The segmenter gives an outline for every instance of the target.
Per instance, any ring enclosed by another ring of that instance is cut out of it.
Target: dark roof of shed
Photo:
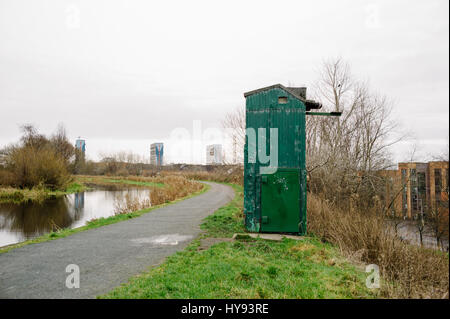
[[[276,84],[270,86],[254,90],[244,93],[244,97],[245,97],[264,91],[270,90],[276,88],[278,88],[284,90],[292,95],[296,98],[303,102],[306,102],[306,87],[286,87],[280,84]]]

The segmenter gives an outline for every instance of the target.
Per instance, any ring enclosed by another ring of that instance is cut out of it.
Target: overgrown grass
[[[343,259],[337,250],[331,245],[322,243],[314,238],[306,238],[300,241],[285,239],[279,242],[256,239],[244,239],[217,243],[206,250],[202,249],[202,240],[209,238],[231,237],[234,233],[243,231],[242,216],[242,203],[243,197],[242,186],[232,185],[236,193],[234,200],[205,219],[201,227],[206,232],[193,242],[183,251],[171,256],[160,266],[132,279],[128,282],[100,298],[371,298],[375,295],[365,287],[366,274]]]
[[[72,229],[62,229],[58,231],[49,233],[34,239],[11,245],[0,248],[0,254],[7,252],[13,249],[18,248],[30,244],[38,243],[56,239],[66,237],[73,234],[87,230],[107,225],[112,224],[125,220],[138,217],[155,209],[163,207],[167,205],[175,203],[201,194],[205,192],[210,189],[210,185],[203,184],[200,190],[196,192],[192,193],[176,199],[169,202],[165,202],[148,208],[137,211],[132,212],[125,214],[119,214],[112,216],[104,218],[95,219],[90,221],[84,226]]]
[[[36,201],[40,202],[48,198],[63,196],[68,194],[80,192],[90,188],[82,183],[77,182],[73,182],[63,189],[59,190],[53,190],[47,189],[43,187],[34,187],[31,189],[26,188],[22,189],[15,188],[9,187],[0,188],[0,202],[8,202],[17,203],[29,201]]]
[[[132,180],[116,179],[105,179],[104,181],[108,183],[116,183],[133,185],[140,186],[163,187],[164,187],[164,183],[151,182],[139,181]]]
[[[234,184],[243,185],[243,168],[238,166],[231,167],[227,167],[218,166],[214,170],[210,171],[182,171],[178,172],[168,171],[167,172],[163,171],[160,173],[163,175],[174,175],[174,174],[183,176],[188,179],[210,181],[224,183],[229,183]]]
[[[332,206],[316,195],[308,194],[308,229],[324,241],[334,244],[346,255],[355,260],[370,264],[375,264],[379,266],[384,282],[380,290],[384,297],[393,298],[448,298],[449,284],[449,255],[442,252],[414,246],[403,241],[392,233],[386,225],[382,215],[375,209],[371,211],[343,210]]]

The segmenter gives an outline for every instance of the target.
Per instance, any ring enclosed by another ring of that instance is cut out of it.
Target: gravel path
[[[132,276],[148,270],[152,266],[159,264],[168,256],[183,249],[200,231],[199,225],[204,218],[231,200],[235,196],[231,187],[209,182],[211,188],[208,192],[183,201],[160,208],[133,219],[77,233],[61,239],[25,246],[0,255],[0,298],[92,298],[126,282]],[[66,273],[66,267],[71,264],[79,266],[80,280],[80,288],[66,288],[66,278],[73,275],[73,269]]]

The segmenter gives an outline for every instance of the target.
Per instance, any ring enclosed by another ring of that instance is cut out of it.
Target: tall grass
[[[132,212],[141,210],[152,206],[151,204],[150,195],[143,198],[133,196],[128,193],[121,197],[116,197],[114,201],[114,211],[115,215],[123,214],[127,214]]]
[[[168,176],[148,177],[128,177],[128,181],[140,182],[144,185],[156,185],[154,186],[147,186],[149,189],[149,195],[143,198],[133,197],[131,195],[127,194],[122,198],[115,200],[115,214],[125,214],[158,205],[170,202],[171,201],[182,198],[193,193],[200,191],[203,187],[201,183],[188,179],[182,176],[174,175],[166,175]],[[163,187],[159,186],[161,184],[165,185]]]
[[[332,206],[314,194],[308,194],[308,231],[325,241],[337,245],[344,254],[355,260],[365,263],[378,265],[384,280],[381,289],[382,296],[393,298],[448,298],[449,284],[449,262],[448,255],[438,251],[430,250],[410,245],[399,238],[386,226],[381,214],[374,209],[364,211],[340,209]]]
[[[30,188],[41,185],[51,189],[55,189],[64,188],[71,180],[70,174],[68,172],[63,159],[56,154],[51,148],[38,149],[34,149],[30,147],[21,147],[11,151],[10,158],[11,163],[9,169],[11,176],[10,185],[22,188]]]
[[[163,176],[170,176],[177,175],[182,176],[188,179],[196,180],[211,181],[226,183],[230,183],[239,185],[243,185],[243,169],[239,167],[233,167],[235,168],[222,169],[218,168],[210,172],[206,171],[192,171],[170,172],[166,172],[162,171],[161,174]]]

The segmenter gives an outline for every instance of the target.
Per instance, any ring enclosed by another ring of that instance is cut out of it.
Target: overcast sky
[[[184,1],[88,0],[84,1],[46,0],[0,0],[0,147],[19,138],[19,124],[34,123],[43,133],[51,133],[60,121],[64,123],[71,139],[81,136],[87,140],[87,156],[97,160],[100,152],[128,150],[148,157],[150,142],[165,141],[169,161],[193,162],[204,161],[204,145],[218,140],[214,138],[204,138],[199,149],[200,156],[194,158],[170,153],[170,137],[175,128],[185,128],[194,135],[193,120],[201,120],[202,132],[209,127],[220,127],[220,119],[228,112],[245,103],[243,92],[277,83],[310,87],[317,78],[317,71],[323,60],[339,56],[350,63],[353,75],[369,82],[374,90],[394,100],[394,117],[400,123],[399,129],[413,134],[414,139],[393,149],[396,160],[407,160],[412,143],[418,143],[417,159],[425,159],[444,150],[448,144],[449,126],[449,31],[448,0],[420,1],[403,0],[373,1],[350,0],[278,1]]]

